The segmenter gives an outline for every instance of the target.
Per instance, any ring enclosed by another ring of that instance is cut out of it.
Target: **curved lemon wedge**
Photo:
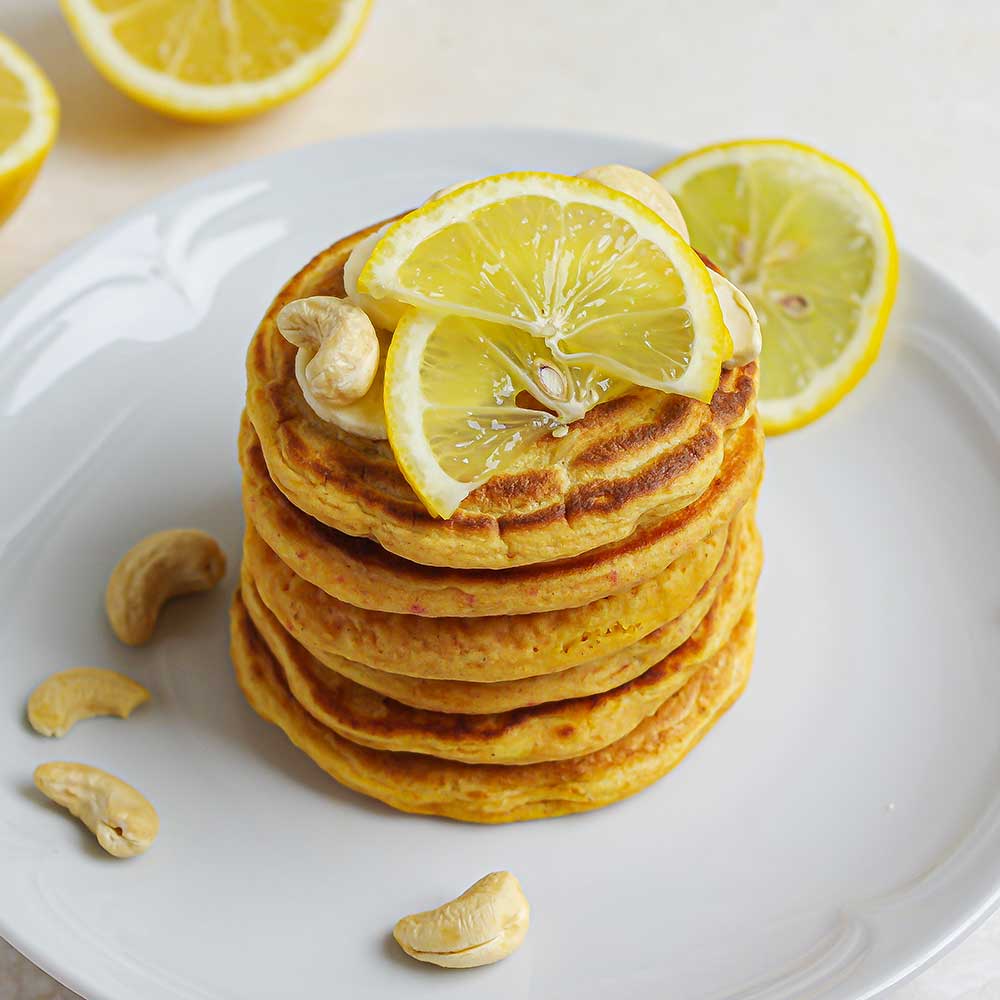
[[[116,87],[139,102],[174,117],[199,121],[226,121],[251,115],[283,102],[311,86],[332,70],[354,45],[372,0],[311,0],[304,2],[269,0],[59,0],[77,40],[98,70]]]
[[[713,259],[750,299],[759,319],[763,338],[759,406],[766,431],[773,434],[799,427],[827,412],[856,385],[876,358],[895,295],[898,264],[893,229],[884,207],[867,182],[849,167],[810,147],[782,140],[757,140],[719,144],[686,155],[653,173],[676,198],[688,223],[693,244]]]
[[[637,384],[710,401],[732,347],[707,268],[676,231],[637,200],[591,180],[540,173],[514,173],[474,182],[431,202],[389,227],[357,278],[361,294],[410,306],[396,327],[386,363],[385,402],[388,438],[405,476],[431,512],[447,518],[474,488],[516,463],[525,448],[547,433],[558,436],[595,406]]]
[[[43,71],[22,49],[5,36],[0,35],[0,223],[6,220],[18,206],[32,185],[55,139],[58,128],[59,112],[58,100]]]

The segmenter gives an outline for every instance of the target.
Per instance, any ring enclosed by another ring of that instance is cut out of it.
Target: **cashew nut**
[[[113,570],[107,586],[105,600],[107,613],[111,626],[120,640],[129,645],[139,645],[151,639],[161,607],[169,599],[176,596],[210,589],[224,576],[226,565],[225,555],[215,540],[204,532],[192,529],[175,529],[152,534],[141,541],[128,551]]]
[[[141,793],[115,776],[89,765],[67,762],[50,762],[39,766],[34,773],[34,783],[42,793],[77,817],[95,834],[100,845],[111,855],[121,858],[133,857],[147,850],[158,834],[159,820],[155,809]]]
[[[632,197],[657,214],[687,242],[690,242],[689,233],[683,216],[676,202],[663,185],[647,174],[637,169],[622,165],[603,165],[586,170],[579,176],[593,180]]]
[[[299,348],[299,358],[305,351],[310,355],[304,369],[305,380],[312,395],[325,404],[335,407],[346,406],[359,400],[369,391],[378,369],[380,352],[378,339],[372,322],[362,308],[347,300],[329,296],[313,296],[289,302],[277,315],[277,325],[284,338]]]
[[[393,935],[404,951],[413,958],[448,968],[469,968],[493,963],[507,957],[521,945],[529,927],[529,905],[516,878],[509,872],[494,872],[482,878],[457,898],[433,910],[405,917],[396,924]]]
[[[27,708],[29,723],[40,734],[52,737],[62,737],[80,720],[102,715],[114,715],[124,719],[137,707],[149,699],[150,693],[145,687],[128,677],[112,670],[92,667],[81,667],[53,674],[36,687],[29,699]]]
[[[730,334],[733,345],[732,355],[723,365],[727,368],[739,367],[754,360],[761,354],[762,339],[759,321],[752,303],[744,293],[727,279],[709,268],[709,274],[721,308],[724,322]]]

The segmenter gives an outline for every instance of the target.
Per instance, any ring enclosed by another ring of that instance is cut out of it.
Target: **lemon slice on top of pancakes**
[[[637,200],[589,179],[541,173],[512,173],[473,182],[436,199],[392,225],[373,250],[357,281],[362,294],[409,305],[395,330],[386,362],[384,399],[389,440],[404,475],[432,513],[448,518],[470,492],[492,477],[516,466],[520,453],[546,435],[558,436],[595,406],[637,385],[710,401],[732,347],[708,269],[678,233]]]

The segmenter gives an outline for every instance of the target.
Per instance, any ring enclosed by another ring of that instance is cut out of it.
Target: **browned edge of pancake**
[[[429,618],[369,611],[340,602],[293,574],[248,524],[242,551],[262,598],[287,631],[323,662],[340,656],[386,671],[442,679],[495,681],[558,671],[635,642],[688,608],[721,561],[727,544],[734,543],[743,524],[754,515],[749,507],[740,512],[730,526],[721,527],[670,565],[663,575],[631,589],[578,608],[494,618]]]
[[[691,606],[681,614],[626,648],[551,674],[531,676],[511,681],[484,682],[419,678],[378,670],[345,658],[328,659],[323,665],[385,696],[414,708],[430,711],[475,714],[503,712],[587,694],[597,694],[628,682],[687,641],[718,599],[729,600],[729,591],[753,591],[763,558],[759,535],[753,525],[738,546],[728,546],[716,570],[700,590]],[[253,616],[253,597],[261,601],[251,574],[244,564],[241,575],[244,600]]]
[[[470,765],[405,753],[372,750],[350,742],[319,725],[293,700],[279,666],[253,627],[237,592],[231,612],[231,653],[239,684],[252,708],[265,719],[282,728],[290,740],[339,783],[399,810],[479,823],[500,823],[550,817],[595,809],[629,797],[656,781],[680,762],[742,693],[751,672],[754,623],[752,610],[747,613],[746,627],[728,662],[698,674],[674,698],[622,740],[596,753],[565,761],[510,767],[499,765]]]
[[[597,750],[625,736],[671,697],[700,669],[709,669],[724,651],[753,597],[759,558],[759,541],[754,531],[745,554],[754,562],[748,585],[739,591],[729,588],[719,597],[687,641],[634,678],[610,690],[500,713],[470,714],[418,710],[381,695],[326,667],[293,640],[258,598],[253,581],[243,582],[242,595],[244,604],[258,632],[281,667],[294,697],[317,721],[351,741],[377,749],[414,752],[467,763],[517,765],[575,757]]]
[[[415,564],[390,553],[373,541],[344,534],[300,511],[271,482],[254,429],[244,416],[240,436],[240,459],[244,470],[243,497],[245,515],[265,541],[294,572],[333,597],[370,610],[434,617],[459,615],[465,617],[529,613],[578,606],[626,589],[662,573],[673,559],[717,525],[730,522],[760,480],[763,461],[763,438],[757,418],[728,433],[725,458],[718,475],[699,500],[666,518],[641,525],[628,538],[567,559],[502,570],[449,569]]]

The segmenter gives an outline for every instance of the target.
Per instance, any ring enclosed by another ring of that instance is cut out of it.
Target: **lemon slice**
[[[172,116],[197,121],[227,121],[259,112],[299,94],[327,74],[349,52],[359,33],[372,0],[156,0],[59,0],[78,41],[100,72],[114,85],[139,102]]]
[[[707,268],[676,231],[636,199],[591,180],[538,173],[517,173],[476,181],[429,203],[391,226],[376,246],[357,280],[359,293],[412,306],[397,324],[386,363],[385,402],[388,437],[402,471],[431,512],[447,518],[476,486],[515,464],[525,448],[546,434],[565,434],[567,425],[597,405],[637,384],[710,401],[732,347]]]
[[[6,36],[0,35],[0,224],[11,215],[32,185],[54,141],[58,128],[59,111],[57,98],[44,73],[32,59]]]
[[[774,434],[805,425],[829,410],[858,383],[877,356],[895,294],[898,267],[895,241],[889,217],[872,188],[851,168],[808,146],[777,139],[727,143],[698,150],[654,172],[676,199],[688,224],[693,245],[713,259],[750,299],[759,318],[763,339],[759,407],[767,432]]]

